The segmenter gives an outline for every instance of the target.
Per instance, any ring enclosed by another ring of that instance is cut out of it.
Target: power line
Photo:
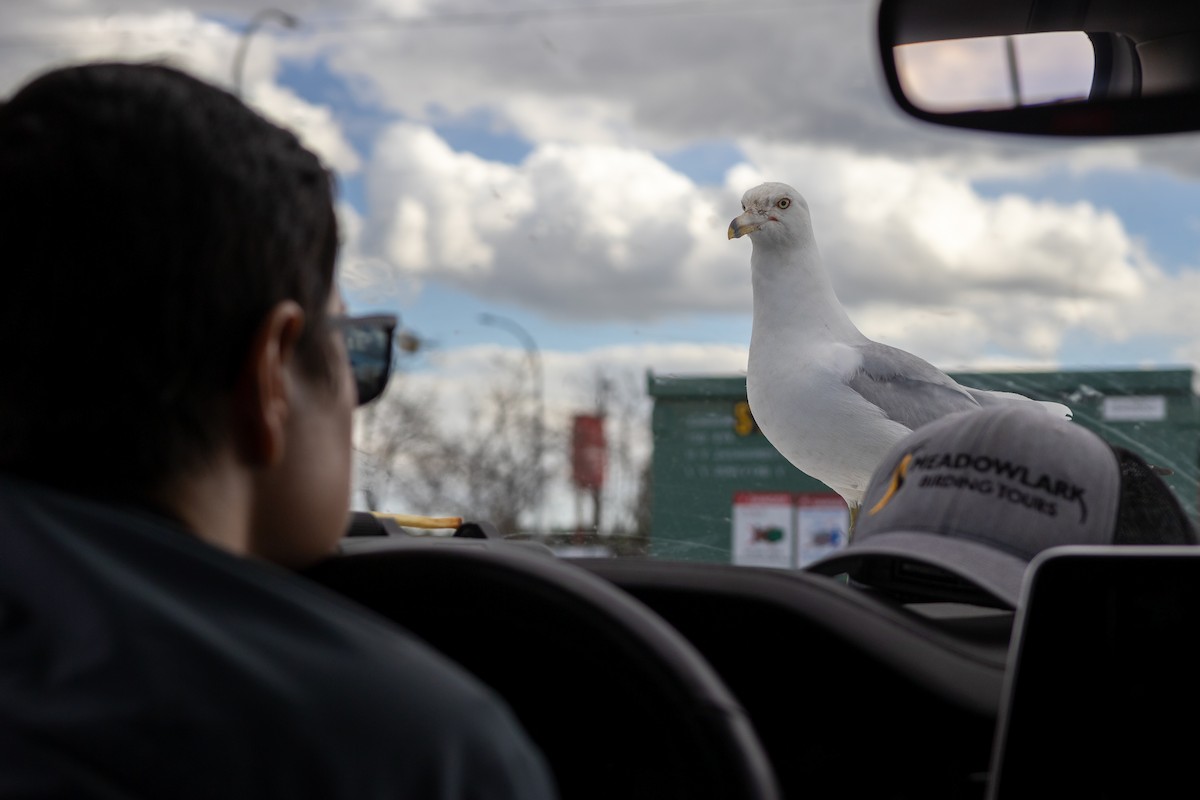
[[[362,26],[403,28],[408,27],[475,27],[516,25],[536,21],[645,18],[695,15],[701,13],[740,13],[775,11],[791,11],[819,6],[845,6],[837,0],[809,0],[803,3],[792,0],[660,0],[660,2],[627,3],[581,7],[533,7],[520,9],[445,12],[416,16],[394,17],[328,18],[327,27],[348,28]]]
[[[318,34],[342,31],[419,28],[488,27],[514,26],[531,22],[578,21],[601,19],[632,19],[689,16],[707,14],[784,12],[791,13],[829,7],[844,8],[853,4],[862,4],[870,0],[728,0],[660,0],[659,2],[629,3],[581,7],[543,6],[505,10],[452,11],[413,16],[324,16],[317,14],[306,16],[309,31]],[[0,36],[0,46],[31,46],[38,43],[53,43],[74,38],[94,38],[95,31],[59,31],[54,33],[30,31],[26,33],[8,33]],[[105,31],[120,34],[138,34],[135,29],[109,25]],[[61,25],[62,17],[55,19]]]

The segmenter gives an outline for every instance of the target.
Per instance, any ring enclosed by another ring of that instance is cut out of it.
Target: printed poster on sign
[[[732,516],[732,562],[737,565],[788,568],[792,567],[795,538],[794,507],[792,496],[785,492],[737,492],[734,496]]]
[[[849,521],[849,512],[845,502],[839,495],[831,493],[801,493],[796,496],[797,537],[798,541],[796,567],[801,568],[824,556],[843,548],[848,541]]]

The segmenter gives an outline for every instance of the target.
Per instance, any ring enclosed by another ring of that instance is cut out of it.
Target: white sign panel
[[[791,494],[784,492],[737,492],[734,496],[732,515],[732,562],[737,565],[788,568],[792,567],[795,538],[795,510]]]
[[[1152,396],[1117,396],[1105,397],[1102,402],[1101,413],[1104,421],[1165,421],[1167,414],[1167,405],[1165,396],[1156,395]]]
[[[849,511],[845,502],[839,495],[827,493],[803,493],[796,496],[797,514],[797,534],[798,542],[796,567],[801,568],[824,556],[844,548],[848,540],[849,522]]]

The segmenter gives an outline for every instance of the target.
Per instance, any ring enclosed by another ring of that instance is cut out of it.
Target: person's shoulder
[[[254,740],[254,754],[239,756],[217,783],[232,786],[257,774],[273,782],[302,774],[327,797],[412,796],[540,799],[554,796],[541,755],[503,700],[474,676],[406,630],[290,570],[218,551],[165,520],[132,510],[0,481],[0,518],[11,533],[0,546],[0,575],[26,622],[0,649],[14,665],[34,667],[37,653],[53,653],[52,672],[79,676],[78,680],[21,698],[22,714],[50,725],[59,707],[89,708],[103,721],[110,713],[153,729],[167,722],[177,733],[171,743],[159,743],[159,767],[137,771],[137,780],[150,785],[203,754],[216,759],[224,746],[211,727],[213,718]],[[119,755],[145,746],[132,726],[116,726],[101,745]],[[61,734],[80,747],[99,747],[90,731],[76,727]],[[465,791],[443,792],[450,769]]]
[[[392,785],[409,788],[405,795],[422,796],[445,779],[445,770],[455,764],[462,791],[455,796],[466,798],[552,798],[555,794],[549,771],[540,752],[501,697],[458,664],[407,631],[296,575],[291,589],[304,600],[305,611],[327,633],[295,642],[292,681],[306,688],[302,697],[291,698],[291,727],[303,729],[329,746],[322,756],[342,779],[355,782],[372,775],[365,785]]]

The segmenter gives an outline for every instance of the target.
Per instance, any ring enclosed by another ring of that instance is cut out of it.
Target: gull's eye
[[[787,209],[791,204],[791,200],[788,198],[781,198],[777,203],[777,207],[781,209]]]
[[[746,211],[746,207],[745,203],[742,203],[741,206],[743,212]]]

